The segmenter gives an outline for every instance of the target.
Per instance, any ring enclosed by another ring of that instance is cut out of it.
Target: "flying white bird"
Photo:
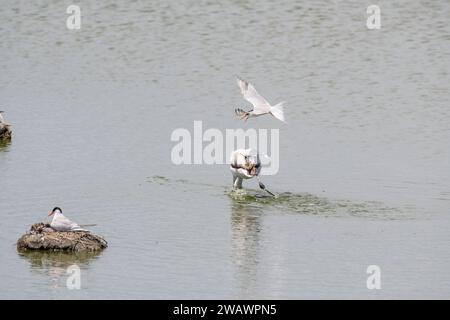
[[[252,84],[238,77],[237,80],[238,85],[245,100],[249,102],[253,105],[253,109],[249,111],[245,111],[239,108],[235,109],[235,113],[242,119],[246,121],[251,117],[257,117],[266,114],[270,114],[279,120],[285,122],[283,110],[283,106],[284,102],[281,102],[273,106],[270,105],[267,100],[260,95],[253,86]]]
[[[52,216],[53,214],[53,218],[50,224],[51,227],[57,231],[89,231],[87,230],[82,228],[81,226],[65,217],[62,213],[62,211],[59,207],[55,207],[48,215],[48,216]]]
[[[241,189],[242,185],[243,179],[249,179],[257,177],[259,183],[259,187],[267,192],[273,196],[276,196],[266,188],[263,183],[260,181],[259,176],[261,169],[261,163],[259,153],[256,154],[256,156],[251,154],[252,149],[239,149],[231,152],[230,163],[230,169],[232,173],[233,177],[233,187],[237,189]]]

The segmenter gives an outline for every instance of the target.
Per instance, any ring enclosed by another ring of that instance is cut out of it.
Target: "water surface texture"
[[[71,31],[66,28],[66,9],[70,1],[4,2],[0,7],[0,109],[14,126],[12,143],[0,143],[0,298],[125,299],[205,298],[216,299],[289,298],[450,298],[450,101],[449,96],[450,38],[449,1],[376,1],[381,8],[381,30],[366,29],[368,1],[285,1],[280,5],[269,1],[228,1],[223,4],[207,1],[78,1],[82,11],[81,30]],[[280,128],[280,169],[277,175],[262,178],[268,188],[279,195],[275,200],[258,191],[256,181],[244,181],[247,194],[230,193],[231,175],[226,165],[174,165],[171,160],[171,133],[178,127],[192,131],[194,120],[203,120],[203,128]],[[108,239],[109,248],[97,255],[36,253],[18,254],[14,243],[33,223],[48,220],[46,213],[59,205],[67,216],[81,224],[97,224],[92,230]],[[247,106],[234,80],[237,74],[250,81],[272,103],[286,100],[287,125],[267,116],[241,123],[234,114],[234,108]],[[66,289],[66,269],[76,263],[81,269],[81,290]],[[378,265],[381,270],[381,290],[368,290],[366,284],[368,265]]]

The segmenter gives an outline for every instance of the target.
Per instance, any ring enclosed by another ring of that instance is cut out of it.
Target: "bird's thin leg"
[[[234,181],[233,186],[236,189],[242,189],[242,178],[241,178],[237,176],[236,176]]]
[[[237,182],[238,176],[236,174],[233,174],[233,189],[236,189],[237,188],[236,184],[237,186]]]
[[[246,122],[246,117],[247,119],[249,114],[246,112],[244,112],[240,117],[240,119],[244,119]]]
[[[242,110],[244,109],[236,108],[235,110],[235,114],[240,117],[241,120],[247,121],[247,120],[250,116],[250,112],[246,111]]]

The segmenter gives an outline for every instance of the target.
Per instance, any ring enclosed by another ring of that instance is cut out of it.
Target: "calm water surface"
[[[356,1],[287,1],[278,6],[269,1],[231,1],[224,5],[204,1],[148,2],[90,1],[82,4],[82,29],[70,32],[65,26],[67,1],[36,1],[20,5],[11,0],[0,6],[0,108],[14,127],[13,142],[0,145],[0,298],[114,298],[450,298],[450,111],[449,107],[450,27],[450,5],[448,1],[378,1],[382,11],[382,29],[369,31],[365,26],[367,2]],[[204,128],[280,128],[280,172],[264,179],[265,184],[281,196],[275,200],[262,197],[252,180],[244,185],[252,189],[247,196],[229,196],[231,176],[226,165],[174,166],[170,160],[172,130],[181,127],[193,130],[193,120],[202,120]],[[34,253],[18,254],[14,242],[33,223],[47,219],[46,214],[54,205],[61,206],[67,216],[80,223],[97,223],[92,230],[108,239],[109,248],[96,255]],[[234,117],[233,108],[245,106],[234,79],[237,74],[249,80],[272,102],[286,100],[287,126],[268,117],[243,124]],[[381,266],[382,290],[366,289],[366,267],[372,264]],[[81,267],[81,290],[67,290],[65,269],[75,263]]]

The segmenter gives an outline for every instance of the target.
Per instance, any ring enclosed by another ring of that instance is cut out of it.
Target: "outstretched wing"
[[[254,107],[253,114],[259,114],[268,113],[270,110],[270,105],[255,89],[252,84],[238,77],[237,80],[238,85],[245,100],[249,101]]]

